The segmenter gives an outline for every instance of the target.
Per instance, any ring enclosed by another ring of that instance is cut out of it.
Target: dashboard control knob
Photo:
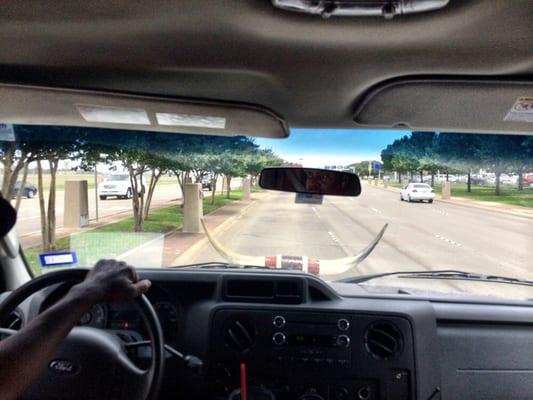
[[[350,345],[350,338],[346,335],[339,335],[337,338],[336,342],[337,346],[342,347],[349,347]]]
[[[350,323],[347,319],[343,318],[342,318],[337,321],[337,328],[341,331],[346,331],[348,330],[350,326]]]
[[[277,345],[284,345],[286,342],[287,338],[285,334],[281,332],[277,332],[273,334],[272,339],[273,343]]]
[[[273,320],[273,325],[277,328],[282,328],[286,325],[286,321],[284,317],[282,316],[275,316]]]

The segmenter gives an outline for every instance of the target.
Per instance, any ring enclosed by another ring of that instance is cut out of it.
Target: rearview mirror
[[[309,168],[285,167],[264,168],[260,174],[259,186],[265,189],[289,192],[318,194],[323,195],[346,196],[358,196],[361,192],[361,188],[359,179],[357,175],[352,173],[328,170]]]

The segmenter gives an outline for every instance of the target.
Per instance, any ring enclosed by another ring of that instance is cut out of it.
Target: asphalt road
[[[39,243],[40,239],[40,214],[38,197],[30,199],[23,198],[19,209],[17,223],[17,232],[24,245],[32,244],[34,242]],[[123,218],[132,214],[132,203],[130,199],[117,199],[112,197],[105,200],[98,200],[98,210],[99,218],[114,216],[118,218]],[[157,207],[165,205],[178,198],[182,197],[177,185],[168,184],[156,186],[152,202],[152,207]],[[60,235],[63,228],[64,192],[61,190],[56,193],[56,202],[57,234]],[[96,216],[96,202],[94,189],[89,189],[89,219],[94,220]]]
[[[389,226],[381,242],[371,255],[353,271],[343,276],[327,276],[326,279],[337,279],[351,275],[399,271],[453,269],[533,280],[533,225],[530,219],[475,208],[437,202],[432,204],[400,202],[399,193],[364,185],[362,196],[355,198],[327,197],[322,205],[294,204],[294,194],[269,193],[264,200],[253,206],[225,230],[217,234],[218,241],[237,252],[250,255],[305,255],[325,259],[337,258],[355,254],[369,243],[386,222]],[[421,289],[497,295],[507,297],[515,296],[533,298],[533,287],[463,282],[458,281],[399,279],[379,280],[380,285],[401,285]],[[190,262],[224,261],[210,245],[204,245],[188,257]]]

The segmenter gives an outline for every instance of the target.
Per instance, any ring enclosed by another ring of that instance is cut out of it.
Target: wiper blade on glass
[[[488,275],[455,270],[440,270],[430,271],[426,270],[424,271],[402,271],[378,274],[368,275],[342,280],[342,282],[353,283],[359,283],[366,282],[371,280],[389,276],[397,276],[400,278],[425,279],[438,279],[474,281],[520,285],[525,286],[533,286],[533,281],[494,275]]]

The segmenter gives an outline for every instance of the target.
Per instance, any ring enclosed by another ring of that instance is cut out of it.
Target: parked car
[[[22,193],[22,197],[23,196],[30,199],[34,197],[37,193],[37,187],[34,185],[30,183],[26,182],[23,187]],[[11,194],[13,198],[17,196],[23,182],[17,181],[14,186]]]
[[[109,197],[115,197],[123,199],[128,199],[132,197],[132,192],[130,178],[128,174],[114,174],[107,177],[102,183],[98,185],[98,195],[101,200],[105,200]]]
[[[212,189],[212,179],[208,177],[204,177],[202,180],[201,185],[202,183],[202,188],[203,190],[206,189],[209,191],[213,190]]]
[[[434,191],[429,185],[421,183],[410,183],[402,189],[400,193],[401,201],[409,201],[407,202],[416,201],[428,201],[428,203],[432,203],[434,198]]]

